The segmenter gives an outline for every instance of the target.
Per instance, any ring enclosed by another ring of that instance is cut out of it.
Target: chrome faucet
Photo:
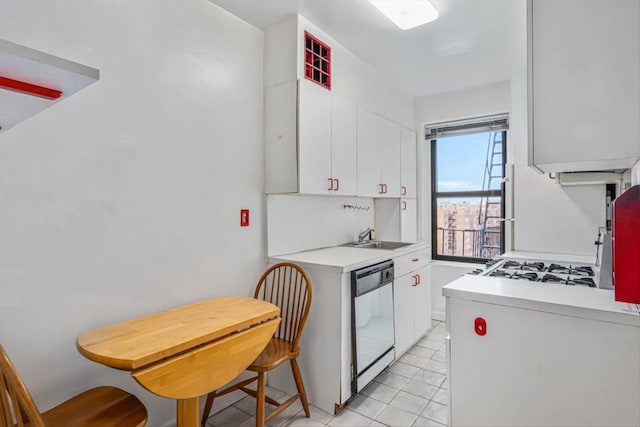
[[[375,230],[371,228],[368,227],[367,229],[360,233],[359,233],[358,237],[358,241],[359,243],[364,242],[364,240],[367,236],[369,241],[373,239],[372,234]]]

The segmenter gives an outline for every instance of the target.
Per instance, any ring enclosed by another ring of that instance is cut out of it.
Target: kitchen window
[[[431,141],[432,232],[433,259],[473,262],[484,262],[504,252],[505,182],[506,144],[508,124],[508,115],[501,115],[469,120],[430,125],[426,126],[426,139]]]

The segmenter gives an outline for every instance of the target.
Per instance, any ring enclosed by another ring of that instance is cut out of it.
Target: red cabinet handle
[[[474,327],[476,334],[480,336],[484,336],[485,335],[487,331],[487,327],[485,319],[481,317],[477,317],[474,322]]]
[[[414,262],[418,262],[419,260],[419,258],[414,258],[410,261]]]
[[[336,185],[334,189],[334,191],[339,191],[339,179],[335,179],[335,183]]]
[[[406,201],[402,201],[402,208],[403,212],[405,210],[407,210],[407,205]]]
[[[412,287],[414,287],[418,286],[419,282],[418,277],[417,275],[413,275],[412,277],[414,284],[413,282]]]
[[[419,275],[416,275],[417,279],[417,283],[418,285],[421,284],[421,275],[417,274]]]
[[[328,189],[329,191],[333,191],[334,190],[333,185],[333,180],[332,178],[328,178],[329,184],[330,185]]]
[[[400,194],[405,195],[407,194],[407,190],[406,186],[402,186],[402,193]]]
[[[383,194],[384,192],[384,184],[378,184],[379,188],[379,194]]]
[[[382,184],[383,188],[383,193],[386,194],[387,192],[387,186],[386,184]]]

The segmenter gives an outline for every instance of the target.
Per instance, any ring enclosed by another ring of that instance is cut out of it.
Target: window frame
[[[506,184],[504,178],[506,176],[507,144],[507,129],[495,130],[483,130],[479,125],[478,132],[468,132],[475,133],[502,132],[502,152],[501,156],[502,164],[502,174],[503,178],[499,190],[473,191],[449,191],[447,192],[437,191],[437,145],[438,139],[446,138],[446,136],[432,138],[428,138],[430,142],[431,178],[431,231],[432,259],[436,260],[462,262],[475,263],[486,263],[490,258],[446,255],[439,254],[437,240],[438,226],[437,222],[438,214],[438,208],[437,203],[438,199],[466,198],[499,197],[501,205],[500,210],[501,218],[505,219],[506,211]],[[504,220],[500,221],[500,254],[505,253],[505,237],[506,229]]]

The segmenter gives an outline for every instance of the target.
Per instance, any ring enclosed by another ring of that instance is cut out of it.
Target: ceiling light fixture
[[[406,30],[432,21],[438,18],[438,12],[432,4],[427,0],[368,0],[389,19],[401,29]]]

